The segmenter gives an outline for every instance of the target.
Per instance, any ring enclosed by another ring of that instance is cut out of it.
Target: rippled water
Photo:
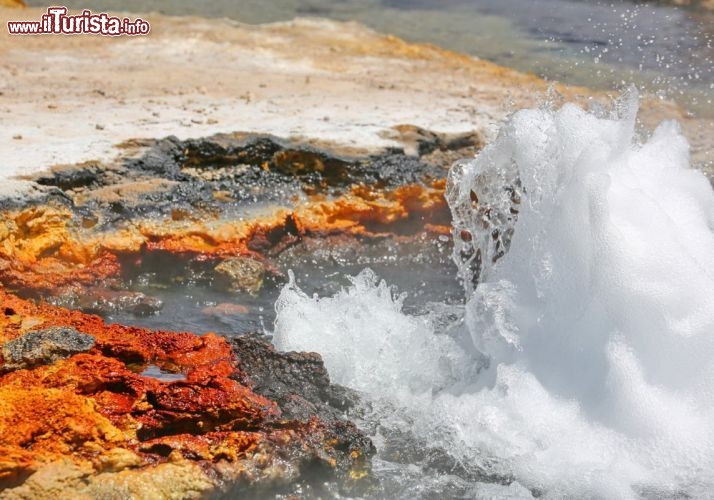
[[[450,245],[438,237],[425,233],[414,241],[400,244],[387,240],[378,243],[336,242],[325,240],[316,240],[302,243],[284,252],[272,261],[281,271],[293,270],[296,283],[308,292],[322,295],[334,293],[350,283],[349,276],[360,272],[365,266],[369,266],[396,286],[411,291],[404,307],[408,311],[415,312],[423,309],[427,302],[457,303],[463,299],[463,293],[454,278],[457,269],[450,258]],[[137,316],[128,311],[120,311],[105,316],[108,321],[157,329],[189,331],[201,333],[210,331],[229,336],[251,332],[270,332],[275,318],[275,302],[286,279],[270,276],[258,294],[243,292],[227,292],[216,288],[210,280],[196,279],[188,266],[177,265],[164,268],[159,263],[151,265],[129,281],[131,290],[161,300],[164,305],[158,314]]]
[[[298,16],[316,16],[342,20],[356,20],[385,33],[392,33],[412,41],[434,43],[443,47],[475,55],[522,71],[533,72],[548,79],[610,90],[633,83],[645,90],[676,99],[698,116],[714,117],[714,13],[703,10],[689,9],[649,3],[564,0],[312,0],[237,1],[223,0],[199,3],[182,0],[124,0],[120,6],[113,0],[68,0],[64,4],[76,9],[154,11],[175,15],[193,15],[209,17],[227,17],[250,23],[258,23],[288,20]],[[46,6],[38,0],[29,0],[30,5]]]

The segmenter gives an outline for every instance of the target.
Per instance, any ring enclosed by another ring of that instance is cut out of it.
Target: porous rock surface
[[[58,360],[67,358],[74,354],[89,351],[94,344],[94,337],[80,332],[72,328],[52,327],[47,329],[30,331],[15,339],[9,341],[2,345],[3,369],[8,371],[31,367],[43,364],[51,364]]]
[[[372,446],[351,423],[328,411],[323,419],[319,405],[300,415],[253,390],[252,375],[241,368],[241,353],[234,351],[226,340],[211,334],[200,337],[195,334],[155,331],[104,323],[99,317],[46,305],[37,305],[0,290],[4,310],[0,318],[0,341],[26,344],[40,332],[67,333],[68,339],[75,339],[82,351],[55,361],[7,371],[0,376],[0,483],[0,498],[48,498],[54,494],[117,498],[127,494],[144,498],[197,497],[208,493],[218,496],[242,492],[246,495],[286,493],[318,483],[333,482],[335,490],[357,495],[370,487],[369,462]],[[151,363],[185,375],[183,380],[167,382],[140,374],[141,368]],[[299,373],[299,361],[288,355],[282,362],[285,368]],[[87,351],[90,337],[95,340]]]

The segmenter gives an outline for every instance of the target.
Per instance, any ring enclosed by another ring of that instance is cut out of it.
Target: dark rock
[[[176,209],[198,215],[220,213],[250,204],[291,205],[296,196],[304,194],[340,194],[353,185],[372,185],[376,187],[394,187],[409,183],[427,182],[445,175],[444,167],[451,164],[453,155],[466,156],[478,141],[470,136],[448,138],[426,131],[419,131],[417,153],[422,156],[409,156],[397,148],[387,149],[381,154],[357,157],[267,135],[235,134],[220,134],[209,137],[182,141],[174,137],[148,141],[136,141],[129,145],[134,152],[118,162],[105,165],[95,162],[57,168],[35,176],[34,192],[43,194],[38,203],[51,197],[68,206],[81,216],[92,214],[97,218],[99,228],[110,228],[132,218],[169,217]]]
[[[403,151],[389,150],[381,154],[366,158],[349,157],[303,144],[297,144],[269,135],[219,135],[207,138],[178,141],[174,136],[158,141],[141,158],[129,160],[127,164],[129,170],[137,170],[175,180],[192,181],[192,176],[210,185],[213,190],[228,186],[238,189],[242,186],[264,187],[268,195],[277,185],[294,183],[316,187],[343,187],[358,183],[380,181],[388,186],[420,181],[430,178],[444,177],[443,169],[407,155]],[[436,150],[460,149],[463,145],[458,140],[448,143],[440,139],[419,149],[420,153],[430,153]]]
[[[4,363],[0,369],[7,371],[29,368],[39,365],[51,364],[58,360],[68,358],[74,354],[89,351],[93,346],[96,340],[91,335],[85,334],[69,327],[52,327],[47,329],[32,331],[27,333],[18,338],[5,343],[2,347],[2,352]]]
[[[300,231],[293,215],[287,215],[283,224],[270,228],[257,230],[248,243],[248,248],[253,251],[269,255],[278,254],[300,241]]]
[[[131,159],[126,162],[126,165],[129,170],[140,170],[153,175],[168,179],[181,180],[185,178],[181,173],[181,164],[183,157],[183,149],[182,144],[174,135],[156,142],[144,155],[137,159]]]
[[[189,166],[201,168],[214,168],[218,166],[242,164],[260,165],[270,161],[274,154],[285,149],[287,144],[283,141],[273,136],[267,135],[252,135],[245,137],[238,137],[227,135],[219,135],[206,139],[187,140],[184,144],[185,158],[185,166]]]
[[[428,179],[437,179],[444,176],[443,170],[425,162],[417,157],[408,156],[402,153],[392,153],[374,156],[362,164],[359,171],[363,179],[368,180],[380,187],[394,187],[406,184],[420,183]]]
[[[40,174],[36,181],[39,185],[54,186],[64,191],[72,189],[96,186],[101,185],[103,174],[103,169],[100,163],[94,162],[87,162],[74,166],[59,168],[54,168],[49,172],[44,174]]]
[[[450,475],[459,477],[469,483],[480,482],[507,485],[515,480],[510,475],[494,473],[478,464],[464,462],[460,457],[452,455],[445,448],[437,446],[416,434],[413,429],[414,422],[410,421],[402,428],[379,425],[379,433],[382,438],[380,454],[384,459],[394,463],[411,464],[417,464],[425,470],[443,475]]]
[[[330,383],[329,375],[319,354],[315,353],[295,352],[280,353],[273,346],[258,335],[249,334],[232,339],[232,347],[238,359],[238,364],[242,372],[249,374],[249,379],[240,382],[250,385],[255,392],[275,401],[280,405],[285,418],[307,420],[312,416],[318,415],[322,419],[333,421],[343,419],[346,411],[357,403],[358,397],[355,392],[343,387]]]
[[[329,376],[318,353],[277,352],[272,345],[259,335],[249,334],[232,339],[232,349],[236,356],[239,370],[234,377],[241,383],[249,386],[253,391],[278,403],[281,410],[281,419],[306,422],[318,420],[326,423],[327,440],[339,444],[335,446],[340,452],[331,458],[336,461],[333,474],[334,480],[324,481],[331,476],[324,470],[324,460],[319,456],[305,456],[305,447],[293,450],[288,461],[295,462],[299,456],[302,463],[299,478],[286,485],[285,491],[247,490],[240,486],[227,491],[225,498],[281,498],[295,496],[302,498],[321,498],[370,497],[375,494],[378,483],[370,471],[370,460],[375,452],[374,444],[354,424],[346,419],[346,410],[357,403],[358,397],[354,391],[330,383]],[[355,460],[361,463],[361,467],[355,464]]]

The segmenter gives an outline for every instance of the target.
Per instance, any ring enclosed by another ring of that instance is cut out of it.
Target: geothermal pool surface
[[[349,278],[368,266],[400,290],[411,290],[405,302],[405,309],[414,312],[423,311],[427,304],[432,302],[457,303],[462,301],[463,293],[454,277],[457,268],[450,259],[450,246],[446,237],[439,238],[424,234],[420,241],[398,246],[392,243],[368,245],[361,248],[320,241],[316,242],[306,249],[298,248],[286,251],[276,261],[280,268],[292,270],[297,284],[305,291],[321,295],[335,293],[351,283]],[[199,332],[211,331],[229,336],[250,332],[270,333],[275,319],[275,303],[286,279],[268,279],[259,294],[220,291],[207,284],[196,283],[187,278],[180,287],[176,285],[177,275],[159,277],[154,272],[136,279],[130,289],[159,299],[164,303],[160,313],[138,316],[128,312],[117,312],[105,316],[108,321],[124,324],[133,324],[149,328]]]

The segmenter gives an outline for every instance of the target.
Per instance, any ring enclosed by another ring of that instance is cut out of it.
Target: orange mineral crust
[[[6,212],[0,215],[0,280],[3,284],[21,286],[42,290],[54,290],[66,286],[76,286],[83,283],[93,283],[117,274],[120,268],[115,257],[95,242],[85,241],[80,232],[72,227],[73,213],[65,207],[37,206],[22,210]]]
[[[133,220],[111,230],[99,231],[81,226],[83,221],[66,208],[43,205],[0,214],[0,282],[9,287],[48,293],[80,291],[86,286],[97,285],[109,286],[121,274],[123,258],[161,251],[203,259],[220,260],[234,256],[249,255],[262,259],[256,252],[278,251],[305,236],[321,236],[342,233],[368,238],[403,231],[396,226],[409,226],[411,222],[423,227],[425,220],[431,220],[447,210],[443,196],[444,184],[440,179],[428,186],[413,184],[387,190],[361,185],[354,186],[344,195],[334,198],[317,196],[291,210],[281,209],[247,220],[235,220],[208,216],[194,220]]]
[[[320,357],[313,353],[278,353],[262,336],[221,337],[212,333],[202,335],[104,323],[116,312],[139,317],[156,313],[163,305],[162,298],[145,295],[141,282],[163,287],[200,286],[250,299],[275,291],[290,263],[317,248],[358,249],[360,245],[405,245],[450,234],[442,167],[452,156],[481,147],[478,135],[452,137],[404,126],[400,130],[419,157],[389,150],[376,156],[350,157],[266,136],[224,135],[182,142],[173,137],[139,144],[136,152],[107,165],[91,162],[60,167],[16,183],[16,193],[0,201],[0,499],[113,498],[166,498],[310,496],[366,496],[376,484],[369,468],[373,445],[344,414],[360,400],[356,393],[332,385]],[[247,306],[225,303],[205,308],[204,314],[250,314]]]
[[[348,459],[356,469],[363,467],[364,455],[359,449],[348,455],[340,449],[350,448],[334,425],[314,417],[307,420],[284,419],[278,404],[252,391],[249,374],[243,373],[228,341],[212,334],[202,336],[106,324],[98,317],[47,305],[29,302],[0,289],[0,335],[4,356],[15,356],[23,348],[20,362],[29,363],[31,349],[47,349],[48,336],[38,337],[36,332],[52,332],[62,326],[63,332],[95,340],[87,350],[55,360],[34,359],[26,368],[8,370],[11,359],[2,359],[0,374],[0,488],[31,487],[33,474],[43,474],[60,463],[65,472],[73,467],[92,477],[105,472],[132,471],[136,473],[168,463],[179,464],[214,489],[222,479],[269,482],[276,466],[295,460],[298,472],[302,462],[316,460],[329,469]],[[180,380],[166,381],[141,374],[149,364],[179,375]],[[27,338],[39,338],[45,345],[17,344]]]

